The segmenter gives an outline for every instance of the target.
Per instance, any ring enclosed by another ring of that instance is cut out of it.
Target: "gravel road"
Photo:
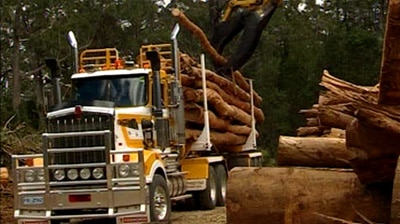
[[[192,210],[179,208],[175,208],[172,213],[171,222],[173,224],[225,224],[226,220],[225,207],[217,207],[216,209],[207,211]],[[17,223],[13,217],[13,197],[10,185],[8,187],[0,189],[0,224],[13,224]]]
[[[199,210],[191,211],[173,211],[172,214],[171,223],[174,224],[225,224],[226,220],[225,207],[217,207],[216,209],[208,211],[197,211]]]

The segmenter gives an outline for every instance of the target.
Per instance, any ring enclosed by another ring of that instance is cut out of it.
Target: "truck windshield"
[[[93,77],[74,79],[73,81],[74,91],[73,98],[78,101],[84,102],[101,100],[99,101],[110,101],[115,103],[115,106],[122,107],[144,106],[147,102],[146,85],[147,81],[146,75],[131,76],[113,76],[109,76]]]

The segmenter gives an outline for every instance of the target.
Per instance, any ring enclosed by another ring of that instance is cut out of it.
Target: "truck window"
[[[146,76],[142,75],[136,76],[107,76],[84,78],[74,79],[73,82],[75,92],[74,93],[74,99],[80,102],[85,102],[98,100],[103,101],[109,101],[114,102],[116,106],[121,107],[128,107],[143,106],[147,104],[147,80]]]

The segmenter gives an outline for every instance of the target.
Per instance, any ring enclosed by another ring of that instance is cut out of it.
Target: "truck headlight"
[[[124,165],[119,165],[118,168],[118,173],[120,177],[127,177],[129,175],[130,167],[126,164],[122,164]]]
[[[137,164],[133,165],[131,167],[131,172],[133,176],[138,176],[139,174],[139,168]]]
[[[65,171],[61,169],[58,169],[54,171],[54,178],[58,181],[60,181],[64,179],[65,177]]]
[[[35,181],[36,175],[36,173],[32,170],[27,170],[24,174],[24,178],[26,182],[31,182]]]
[[[81,178],[86,180],[90,178],[91,173],[90,169],[86,168],[82,168],[84,169],[81,169],[79,173],[80,173],[80,176]]]
[[[67,173],[67,177],[71,180],[76,180],[78,177],[78,170],[76,169],[69,169]]]
[[[104,173],[103,168],[95,168],[94,170],[93,168],[92,174],[95,179],[99,179],[103,177]]]
[[[44,179],[44,170],[38,170],[36,174],[36,177],[38,181],[44,181],[45,177]]]

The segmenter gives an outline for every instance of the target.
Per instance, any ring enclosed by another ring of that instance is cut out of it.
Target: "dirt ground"
[[[225,207],[217,207],[216,209],[208,211],[190,210],[179,208],[175,208],[172,213],[171,222],[173,224],[225,224],[226,222]],[[13,198],[12,189],[10,185],[2,187],[0,191],[0,224],[12,224],[17,223],[13,217]]]

